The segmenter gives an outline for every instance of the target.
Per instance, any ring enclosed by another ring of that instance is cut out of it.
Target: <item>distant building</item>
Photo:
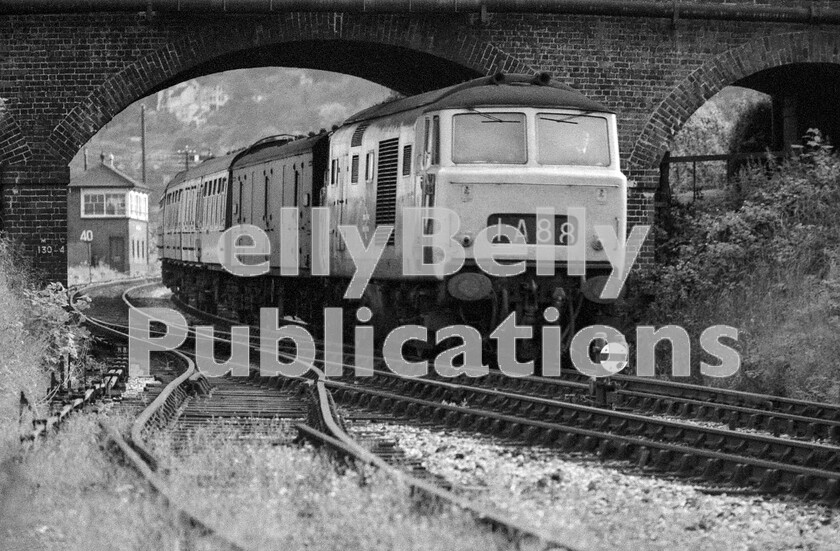
[[[148,200],[150,190],[113,166],[113,155],[106,164],[104,153],[99,164],[71,179],[68,191],[68,262],[70,266],[87,265],[91,261],[94,266],[103,263],[120,272],[129,273],[143,272],[147,270],[149,245],[148,228]],[[90,247],[85,239],[90,239]]]

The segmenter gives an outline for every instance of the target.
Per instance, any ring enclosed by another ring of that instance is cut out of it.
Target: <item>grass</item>
[[[107,416],[92,413],[77,415],[67,421],[60,432],[51,437],[26,446],[12,457],[7,454],[0,464],[0,536],[4,549],[84,550],[131,550],[146,551],[181,548],[185,539],[191,540],[195,549],[212,549],[212,542],[180,527],[166,507],[148,491],[133,472],[117,463],[102,445],[98,422]],[[127,426],[128,417],[111,415],[106,417],[118,426]]]
[[[386,550],[488,549],[495,548],[493,536],[477,526],[471,518],[458,511],[446,511],[432,515],[425,514],[410,496],[406,487],[378,472],[359,473],[354,470],[337,471],[333,462],[309,448],[298,448],[237,440],[234,428],[223,424],[196,431],[185,445],[176,446],[169,435],[159,436],[155,441],[155,452],[169,471],[168,480],[175,492],[217,525],[223,526],[234,539],[260,549],[345,549]]]
[[[153,276],[160,273],[160,263],[155,260],[149,264],[147,272],[129,274],[115,270],[105,263],[100,262],[98,265],[89,269],[87,266],[68,266],[68,285],[85,284],[89,282],[98,282],[131,277],[137,275],[144,275]]]
[[[7,448],[18,435],[20,397],[22,392],[37,414],[46,411],[42,399],[46,394],[49,381],[47,373],[42,367],[47,342],[42,336],[32,333],[28,326],[30,321],[24,313],[30,311],[30,305],[23,292],[30,288],[31,274],[11,243],[0,236],[0,352],[0,437],[0,448]],[[28,424],[33,414],[27,410],[23,421]]]

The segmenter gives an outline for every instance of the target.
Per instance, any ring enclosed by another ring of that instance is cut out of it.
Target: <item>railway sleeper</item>
[[[637,466],[640,468],[645,468],[648,464],[652,458],[652,450],[646,446],[642,447],[638,450],[638,455]]]
[[[670,470],[670,465],[673,459],[673,453],[671,450],[662,449],[653,451],[652,457],[653,459],[651,467],[655,470],[660,471],[666,471]]]
[[[832,507],[836,507],[840,506],[840,478],[829,481],[824,493],[820,498],[821,502]]]
[[[766,469],[759,485],[759,491],[767,493],[776,493],[779,489],[779,485],[782,479],[782,473],[777,469]]]

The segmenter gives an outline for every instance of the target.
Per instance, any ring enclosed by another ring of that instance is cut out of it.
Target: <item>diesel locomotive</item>
[[[284,136],[264,139],[237,153],[210,160],[181,173],[169,183],[161,200],[162,221],[159,238],[164,285],[198,308],[252,322],[259,318],[259,307],[278,307],[280,315],[317,326],[325,306],[369,306],[378,333],[404,324],[421,324],[431,331],[455,323],[470,325],[486,336],[513,312],[519,325],[561,324],[566,347],[577,327],[602,321],[611,306],[599,293],[611,270],[605,243],[594,228],[610,227],[621,239],[626,233],[626,178],[620,171],[616,116],[610,109],[545,75],[496,75],[378,105],[352,116],[335,131],[301,139]],[[255,226],[265,233],[270,245],[267,271],[253,278],[230,274],[218,254],[225,230],[241,225]],[[357,268],[345,229],[353,228],[363,243],[383,249],[363,294],[348,303],[343,296]],[[436,210],[445,214],[448,238],[432,247],[425,238],[441,231],[441,219],[416,214]],[[280,264],[293,254],[296,271],[291,275]],[[292,229],[298,237],[292,242],[282,239]],[[488,265],[498,268],[507,274],[495,275]],[[542,314],[551,306],[559,316]],[[315,218],[315,210],[329,215]]]

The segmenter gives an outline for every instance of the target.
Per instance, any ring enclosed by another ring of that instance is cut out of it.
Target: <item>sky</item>
[[[88,166],[99,162],[102,154],[108,159],[113,153],[115,166],[138,180],[141,176],[140,118],[141,104],[146,107],[147,184],[159,191],[171,177],[184,166],[184,151],[207,155],[220,155],[248,145],[264,137],[279,134],[306,134],[339,124],[352,114],[387,99],[392,92],[388,89],[357,77],[322,71],[271,67],[228,71],[187,81],[137,101],[119,114],[97,133],[71,162],[71,178],[76,177],[84,170],[84,149],[87,149]]]

